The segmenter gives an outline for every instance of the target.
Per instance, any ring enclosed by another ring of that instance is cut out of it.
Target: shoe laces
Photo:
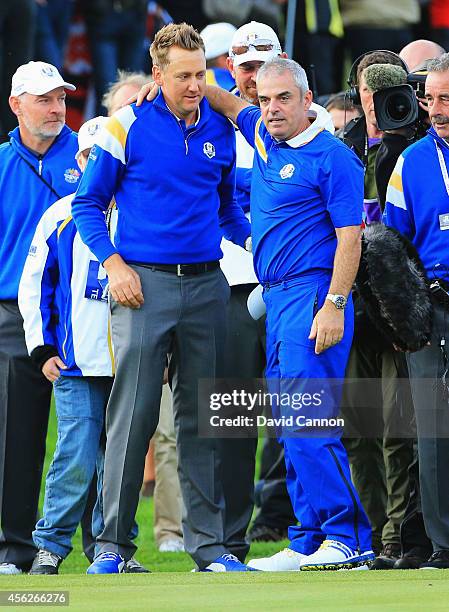
[[[40,549],[38,552],[38,564],[40,565],[58,567],[59,562],[61,558],[57,555],[46,550]]]
[[[429,559],[429,562],[432,561],[439,559],[449,560],[449,550],[438,550],[433,553]]]
[[[116,553],[112,552],[105,552],[100,554],[96,561],[113,561],[122,560],[121,556]]]
[[[240,563],[239,559],[234,555],[229,553],[225,554],[223,554],[221,558],[226,561],[231,561],[235,562]]]
[[[128,560],[127,564],[126,564],[128,568],[133,568],[142,567],[142,565],[133,557]]]

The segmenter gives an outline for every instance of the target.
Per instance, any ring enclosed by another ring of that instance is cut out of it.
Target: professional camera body
[[[424,136],[428,128],[428,113],[419,105],[418,100],[425,100],[425,83],[427,75],[427,69],[423,68],[407,74],[407,83],[378,89],[373,95],[374,106],[378,127],[381,131],[396,130],[400,128],[409,127],[415,128],[417,138]]]

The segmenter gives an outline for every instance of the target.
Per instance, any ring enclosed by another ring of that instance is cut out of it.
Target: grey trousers
[[[226,552],[223,542],[224,501],[220,477],[220,467],[216,439],[198,437],[198,379],[213,379],[224,351],[226,314],[226,304],[229,298],[229,287],[220,269],[195,276],[182,276],[135,266],[141,280],[145,302],[140,309],[134,310],[112,303],[112,332],[116,363],[116,374],[106,415],[106,449],[103,491],[104,529],[97,539],[96,554],[107,551],[116,552],[129,559],[137,549],[129,537],[138,503],[149,439],[153,436],[158,423],[163,374],[167,354],[171,354],[169,372],[172,384],[174,413],[178,452],[178,466],[183,502],[183,529],[185,549],[201,569]]]
[[[45,454],[45,446],[52,386],[33,364],[27,353],[23,328],[23,322],[17,302],[0,302],[0,510],[0,562],[12,563],[24,570],[29,569],[37,551],[31,536],[36,524],[39,494]]]
[[[449,455],[449,407],[447,386],[449,379],[443,385],[442,376],[447,367],[440,340],[445,339],[445,350],[449,352],[449,317],[449,310],[444,310],[442,306],[435,305],[431,345],[409,355],[408,360],[417,427],[420,485],[422,509],[426,532],[435,550],[449,550],[449,494],[448,477]],[[429,380],[433,380],[433,384],[429,384]],[[424,381],[419,379],[429,379]]]

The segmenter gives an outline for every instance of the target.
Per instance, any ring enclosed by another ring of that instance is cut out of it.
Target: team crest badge
[[[285,164],[281,169],[279,173],[281,178],[284,179],[291,178],[293,175],[295,170],[295,166],[292,164]]]
[[[209,142],[205,142],[203,146],[203,151],[206,156],[210,159],[212,159],[215,155],[215,148],[213,144]]]
[[[80,177],[80,173],[77,169],[73,168],[70,168],[65,170],[64,175],[65,181],[71,184],[73,184],[77,183]]]

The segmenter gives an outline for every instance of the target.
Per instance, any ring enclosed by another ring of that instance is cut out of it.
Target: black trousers
[[[243,561],[248,553],[249,545],[245,537],[254,507],[254,491],[255,459],[257,444],[257,437],[233,438],[220,440],[220,453],[221,473],[225,502],[225,547]],[[247,307],[247,297],[256,285],[252,284],[231,286],[231,296],[228,304],[227,317],[227,335],[223,378],[232,379],[244,379],[248,384],[251,379],[262,379],[265,366],[265,318],[255,322],[249,314]]]
[[[0,503],[1,511],[0,534],[0,563],[5,562],[12,563],[25,570],[29,569],[35,555],[36,551],[31,535],[36,523],[38,508],[38,503],[45,453],[45,446],[52,386],[33,364],[27,354],[24,337],[22,318],[16,302],[0,302]]]
[[[447,481],[447,471],[449,463],[449,415],[448,400],[449,394],[447,372],[448,364],[449,308],[435,303],[431,343],[419,351],[408,355],[408,361],[417,428],[420,484],[422,510],[426,532],[435,550],[449,550],[449,489]]]

